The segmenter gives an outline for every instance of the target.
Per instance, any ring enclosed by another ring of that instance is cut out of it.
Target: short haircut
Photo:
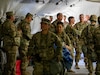
[[[57,27],[59,24],[62,25],[64,28],[64,26],[63,22],[57,22]]]
[[[57,17],[61,14],[63,13],[59,13],[58,12]]]
[[[71,16],[68,18],[68,22],[69,21],[73,18],[75,17]]]

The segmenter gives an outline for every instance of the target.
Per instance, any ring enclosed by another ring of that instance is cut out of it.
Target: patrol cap
[[[6,12],[6,16],[13,16],[13,14],[14,16],[13,11],[8,11],[10,12]]]
[[[95,15],[91,15],[90,17],[90,21],[97,21],[97,16]]]
[[[27,17],[32,17],[32,21],[33,19],[33,15],[31,13],[27,13],[26,16]]]
[[[45,18],[42,18],[41,21],[41,23],[45,23],[49,25],[51,24],[50,20]]]

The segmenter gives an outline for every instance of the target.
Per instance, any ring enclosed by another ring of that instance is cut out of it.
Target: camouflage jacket
[[[58,34],[56,33],[59,38],[60,38],[61,42],[65,42],[66,45],[70,45],[71,43],[69,36],[64,32],[60,33],[62,34]]]
[[[84,29],[82,33],[82,37],[84,41],[84,43],[88,48],[90,51],[94,50],[94,43],[93,39],[94,31],[96,27],[95,25],[90,25],[92,24],[89,25]]]
[[[20,22],[17,27],[20,32],[21,30],[21,45],[29,45],[29,41],[32,37],[31,30],[30,23],[29,23],[24,20]]]
[[[89,24],[85,22],[83,23],[79,22],[75,24],[74,27],[76,31],[76,32],[80,37],[81,35],[81,34],[83,30],[83,29]]]
[[[73,46],[74,43],[75,41],[76,36],[75,38],[76,34],[76,33],[74,29],[75,28],[73,28],[68,24],[65,30],[66,33],[69,37]]]
[[[100,26],[98,27],[94,30],[93,41],[94,39],[94,46],[96,50],[100,50]]]
[[[34,55],[38,55],[38,57],[33,60],[38,59],[39,56],[42,60],[51,60],[55,58],[59,55],[61,56],[62,46],[62,45],[59,38],[58,39],[57,35],[49,31],[47,35],[44,35],[40,32],[37,33],[33,35],[31,42],[30,40],[29,48],[29,52],[28,52],[30,56],[30,54]]]
[[[19,46],[20,44],[20,38],[19,34],[17,30],[17,28],[13,22],[8,19],[3,23],[3,28],[2,26],[3,30],[2,28],[3,40],[4,46]]]

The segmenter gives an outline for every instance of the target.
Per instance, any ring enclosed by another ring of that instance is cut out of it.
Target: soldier
[[[28,65],[28,61],[27,54],[28,50],[29,42],[32,37],[31,30],[30,23],[33,19],[33,15],[29,13],[27,13],[25,19],[18,24],[18,29],[21,33],[21,41],[19,49],[19,53],[21,61],[21,68],[20,66],[21,70],[21,75],[29,75],[27,71],[26,73],[26,69]]]
[[[30,40],[29,49],[29,54],[27,55],[33,55],[34,64],[34,68],[33,75],[62,75],[64,74],[61,74],[62,68],[61,62],[60,62],[62,55],[61,56],[62,45],[59,39],[56,34],[53,33],[49,31],[50,24],[50,20],[43,18],[42,17],[41,23],[41,27],[42,31],[38,32],[37,33],[33,35],[31,42]]]
[[[67,16],[66,18],[66,15],[64,15],[64,20],[63,18],[64,22],[64,29],[67,27],[68,23],[66,20]]]
[[[66,33],[69,37],[71,41],[71,46],[73,50],[74,47],[75,39],[74,35],[75,37],[76,33],[73,27],[75,22],[75,20],[73,16],[70,16],[68,19],[69,22],[65,30]]]
[[[4,20],[3,27],[3,31],[2,29],[3,33],[3,47],[6,53],[7,61],[6,66],[5,66],[3,75],[16,75],[15,67],[16,61],[16,53],[18,49],[18,47],[20,44],[20,38],[17,31],[17,27],[15,26],[13,22],[15,19],[14,15],[12,11],[8,11],[10,12],[6,12],[6,18],[7,18],[5,22]]]
[[[100,15],[98,18],[98,22],[99,26],[94,30],[94,39],[93,37],[94,43],[94,48],[97,55],[97,61],[96,70],[95,74],[98,75],[100,75]]]
[[[87,54],[88,62],[88,66],[89,74],[87,75],[92,75],[93,71],[93,64],[92,64],[94,57],[92,57],[92,53],[94,52],[94,44],[93,37],[94,31],[96,27],[97,17],[96,15],[91,15],[90,18],[90,25],[89,25],[84,29],[82,33],[84,36],[84,41],[86,42],[84,42],[87,48]]]
[[[66,34],[64,30],[64,26],[63,22],[58,22],[57,25],[56,29],[56,33],[60,39],[62,43],[63,47],[64,48],[68,49],[69,53],[71,53],[72,48],[71,47],[71,43],[70,39],[67,34]],[[71,69],[73,62],[73,61],[66,60],[64,57],[64,61],[65,67],[66,67],[68,72],[75,72],[72,70]],[[62,52],[64,52],[63,50]],[[70,56],[71,56],[71,55],[70,54]],[[73,59],[72,58],[72,60],[73,60]]]
[[[57,15],[57,19],[55,21],[54,20],[52,24],[53,26],[53,32],[55,32],[57,24],[57,22],[61,22],[63,18],[63,14],[62,13],[58,13]]]
[[[82,51],[81,47],[82,49],[82,43],[81,34],[84,28],[88,25],[84,20],[84,14],[80,14],[79,18],[80,20],[80,22],[76,23],[74,26],[75,30],[77,34],[76,38],[75,36],[76,40],[76,46],[75,50],[76,50],[75,63],[76,63],[75,66],[76,69],[80,69],[78,65],[78,63],[80,59],[80,55]]]

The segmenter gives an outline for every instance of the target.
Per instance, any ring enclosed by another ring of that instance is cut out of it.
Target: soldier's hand
[[[58,62],[62,60],[62,59],[61,55],[57,55],[57,60]]]

